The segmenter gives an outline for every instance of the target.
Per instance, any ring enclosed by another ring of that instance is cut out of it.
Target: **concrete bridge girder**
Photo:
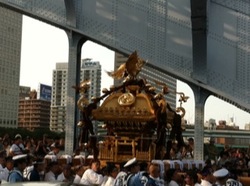
[[[152,65],[157,66],[167,73],[187,83],[192,83],[202,87],[210,91],[215,95],[250,113],[250,100],[249,96],[250,88],[249,82],[250,78],[249,72],[250,66],[247,62],[249,57],[249,26],[249,13],[247,8],[250,3],[243,0],[236,1],[232,0],[225,1],[219,0],[192,0],[188,1],[184,0],[152,1],[147,2],[143,1],[91,0],[82,1],[72,0],[56,0],[52,2],[48,0],[41,1],[37,0],[32,1],[16,0],[0,0],[0,5],[11,9],[43,21],[63,29],[76,32],[97,43],[124,54],[129,54],[137,49],[141,56],[149,61]],[[204,31],[206,31],[206,39],[201,33]],[[194,51],[195,46],[198,42],[199,48]],[[194,53],[201,55],[197,55],[197,60],[194,59]],[[199,45],[207,41],[207,45]],[[206,58],[206,62],[202,59]]]

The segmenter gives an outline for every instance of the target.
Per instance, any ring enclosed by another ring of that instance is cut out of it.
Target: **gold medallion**
[[[118,101],[119,105],[123,106],[127,106],[132,105],[135,101],[135,96],[134,98],[133,94],[129,93],[125,93],[121,95],[118,99]]]

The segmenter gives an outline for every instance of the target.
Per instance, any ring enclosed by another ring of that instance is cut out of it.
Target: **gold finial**
[[[129,56],[127,61],[125,63],[121,64],[119,68],[117,70],[113,71],[107,72],[108,75],[115,79],[120,79],[124,78],[125,81],[131,79],[135,79],[138,74],[141,70],[143,66],[143,65],[147,62],[142,59],[138,57],[137,52],[138,51],[135,51]]]
[[[186,95],[182,92],[177,92],[175,93],[181,96],[179,98],[180,106],[176,108],[176,112],[181,112],[181,117],[183,118],[184,117],[186,112],[184,108],[182,107],[182,103],[187,101],[189,98],[189,96],[184,96]]]

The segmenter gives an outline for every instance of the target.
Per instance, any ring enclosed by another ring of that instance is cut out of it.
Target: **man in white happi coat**
[[[98,173],[100,169],[100,162],[99,160],[95,160],[93,159],[90,165],[90,168],[85,171],[80,181],[80,184],[87,185],[101,185],[103,181],[104,178],[103,175]]]
[[[59,171],[59,167],[58,162],[50,162],[48,166],[49,166],[49,172],[45,173],[45,176],[44,181],[56,181],[56,178]]]
[[[71,165],[67,164],[63,166],[63,170],[61,174],[58,175],[57,180],[58,181],[64,182],[68,182],[72,181],[71,178],[72,178],[71,171]]]

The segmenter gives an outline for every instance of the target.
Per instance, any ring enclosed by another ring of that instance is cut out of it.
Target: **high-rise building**
[[[31,87],[23,86],[19,86],[19,101],[21,99],[25,99],[25,98],[30,96]]]
[[[18,127],[20,128],[24,128],[30,130],[45,128],[49,129],[50,117],[50,107],[51,103],[49,100],[37,99],[37,94],[36,90],[33,90],[29,92],[29,96],[24,98],[20,98],[19,103],[18,122]]]
[[[5,127],[16,128],[18,125],[18,114],[19,92],[19,87],[20,65],[21,48],[22,26],[22,14],[0,7],[0,68],[0,127]]]
[[[56,63],[56,68],[53,72],[52,92],[51,97],[51,104],[50,123],[50,129],[54,131],[64,131],[65,124],[66,108],[67,85],[68,71],[68,63]]]
[[[170,91],[175,92],[176,90],[176,83],[177,85],[176,79],[166,74],[148,66],[147,65],[144,65],[141,71],[138,76],[140,78],[146,79],[146,81],[150,84],[155,87],[157,92],[161,92],[162,87],[156,85],[155,80],[162,83],[165,83],[168,87]],[[121,54],[116,52],[115,54],[115,58],[114,69],[118,69],[119,66],[127,61],[128,58]],[[167,101],[174,110],[176,107],[176,94],[174,93],[170,93],[165,96],[165,97]],[[116,86],[122,83],[121,81],[115,79],[114,84]]]
[[[83,59],[81,63],[81,74],[80,79],[83,80],[90,80],[91,82],[90,88],[88,92],[87,93],[88,98],[90,101],[92,97],[100,97],[101,93],[101,67],[100,63],[96,61],[92,61],[91,59]]]
[[[67,89],[68,67],[68,63],[57,63],[56,68],[53,72],[53,78],[52,91],[51,104],[50,127],[51,130],[56,131],[64,131],[65,125],[66,105]],[[81,62],[81,69],[80,80],[90,80],[91,82],[90,88],[88,92],[86,94],[86,98],[87,96],[89,100],[93,97],[99,97],[101,93],[101,67],[100,63],[96,61],[92,61],[91,59],[83,59]]]

